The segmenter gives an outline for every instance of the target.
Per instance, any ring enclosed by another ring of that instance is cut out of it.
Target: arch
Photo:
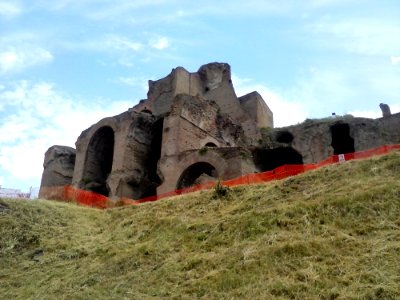
[[[294,138],[292,134],[288,131],[281,131],[277,133],[276,137],[276,141],[282,143],[286,143],[288,144],[292,142]]]
[[[196,184],[196,180],[200,179],[200,177],[205,176],[216,178],[219,176],[215,167],[209,163],[205,162],[198,162],[191,165],[184,170],[179,179],[176,187],[178,190],[192,186]]]
[[[114,130],[108,126],[103,126],[94,133],[89,143],[87,148],[82,181],[83,185],[82,188],[88,190],[107,196],[109,195],[109,189],[106,182],[108,177],[112,170],[115,138]]]
[[[208,148],[216,147],[218,146],[214,143],[210,142],[209,142],[205,144],[205,147],[210,147]]]
[[[355,153],[354,140],[350,135],[350,128],[349,124],[345,123],[340,123],[338,124],[332,125],[330,128],[332,137],[332,141],[331,146],[333,147],[335,156],[336,155],[341,154],[351,153]]]
[[[257,149],[253,151],[254,162],[258,170],[262,172],[269,171],[274,169],[280,166],[285,165],[303,164],[303,158],[301,154],[291,147],[280,147],[272,149]]]

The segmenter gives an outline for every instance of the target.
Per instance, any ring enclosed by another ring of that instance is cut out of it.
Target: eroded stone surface
[[[382,113],[383,118],[384,117],[387,117],[391,115],[391,113],[389,105],[383,103],[379,103],[381,104],[379,105],[381,109]]]
[[[386,144],[400,143],[400,114],[390,115],[390,109],[383,107],[385,117],[377,120],[347,117],[337,117],[320,120],[307,120],[301,124],[282,128],[273,128],[273,114],[259,93],[253,92],[238,98],[232,85],[230,65],[222,63],[210,63],[199,68],[197,72],[191,73],[181,67],[173,69],[169,75],[157,81],[149,81],[149,90],[146,99],[119,115],[103,119],[81,133],[76,142],[76,157],[72,148],[57,146],[51,147],[46,154],[41,189],[52,192],[51,187],[72,184],[78,188],[92,191],[114,198],[123,197],[137,199],[155,195],[216,179],[226,180],[250,173],[270,170],[281,165],[319,162],[333,154],[363,150]]]
[[[41,189],[39,193],[39,197],[43,198],[47,197],[43,193],[42,187],[53,187],[60,186],[71,185],[75,164],[76,150],[70,147],[56,145],[49,148],[45,154],[44,164],[43,165],[44,169],[42,177],[41,185]]]
[[[341,117],[335,117],[319,120],[307,120],[300,124],[282,128],[277,128],[264,133],[264,148],[291,147],[299,153],[303,158],[303,163],[316,163],[321,161],[334,154],[357,152],[389,144],[396,144],[400,143],[400,114],[395,114],[387,117],[378,119],[356,118],[351,116]],[[278,139],[282,137],[283,133],[290,137],[286,143]],[[345,151],[351,149],[353,151]]]

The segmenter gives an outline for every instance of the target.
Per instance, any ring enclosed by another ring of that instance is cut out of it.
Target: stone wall
[[[261,137],[259,127],[272,126],[272,113],[259,95],[254,93],[244,98],[243,102],[239,101],[232,86],[230,65],[221,63],[212,63],[202,66],[196,73],[191,73],[180,67],[175,69],[166,77],[156,81],[149,81],[149,89],[147,98],[134,107],[119,115],[103,119],[86,130],[79,136],[76,145],[76,159],[74,167],[70,167],[70,180],[50,182],[53,177],[52,168],[46,163],[42,183],[42,187],[71,184],[78,188],[92,191],[114,198],[126,197],[135,199],[153,195],[161,191],[173,190],[180,185],[186,185],[197,177],[203,180],[217,176],[225,180],[255,170],[254,165],[243,158],[235,147],[247,147],[256,144]],[[208,154],[199,157],[201,152],[209,149]],[[229,151],[236,154],[227,159]],[[189,170],[189,164],[198,164]],[[178,182],[183,175],[186,179]]]
[[[258,128],[264,128],[266,127],[273,128],[273,114],[261,96],[258,92],[253,92],[239,98],[240,103],[243,109],[251,116],[253,120],[255,120]]]
[[[344,151],[345,153],[350,152],[366,150],[388,144],[395,144],[400,143],[400,114],[396,114],[386,117],[377,119],[355,118],[351,116],[339,117],[335,117],[319,120],[309,120],[297,125],[281,128],[276,128],[264,134],[264,141],[268,141],[263,146],[269,148],[286,147],[290,147],[297,151],[302,157],[304,163],[315,163],[321,161],[334,154],[339,154]],[[352,149],[352,151],[346,151],[346,149]]]
[[[197,72],[191,73],[180,67],[173,69],[169,75],[157,81],[149,81],[148,99],[142,100],[134,107],[116,116],[103,119],[81,133],[76,142],[76,151],[70,147],[53,146],[46,152],[41,187],[41,197],[51,197],[47,192],[53,187],[72,184],[77,188],[92,191],[114,198],[124,197],[137,199],[170,191],[218,178],[225,181],[248,173],[267,171],[281,165],[319,162],[332,155],[363,150],[386,144],[400,143],[400,114],[386,114],[384,118],[374,120],[365,118],[337,117],[320,120],[307,120],[301,124],[282,128],[273,128],[273,114],[257,91],[238,98],[232,85],[230,65],[221,63],[212,63],[202,66]]]
[[[44,168],[42,176],[41,184],[41,188],[39,192],[39,197],[43,198],[47,198],[47,195],[45,187],[55,187],[60,186],[71,185],[75,164],[76,150],[70,147],[56,145],[51,147],[46,151],[43,166]]]

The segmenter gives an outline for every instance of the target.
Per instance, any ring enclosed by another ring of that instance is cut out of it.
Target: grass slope
[[[362,161],[354,161],[332,166],[273,183],[233,188],[225,197],[215,197],[213,191],[204,191],[159,202],[103,211],[49,201],[26,201],[0,200],[0,299],[274,299],[400,299],[400,151],[388,155]]]

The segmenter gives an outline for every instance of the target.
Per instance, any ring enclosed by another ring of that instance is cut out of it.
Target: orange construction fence
[[[137,200],[123,198],[116,202],[111,200],[107,197],[96,193],[75,188],[71,186],[53,187],[45,187],[41,189],[41,193],[45,198],[64,201],[69,201],[91,207],[103,209],[114,207],[117,205],[137,205],[142,203],[155,201],[174,196],[212,188],[215,186],[215,182],[209,182],[201,185],[197,185]],[[394,150],[400,150],[400,144],[396,145],[387,145],[372,149],[353,153],[334,155],[316,164],[294,165],[283,165],[273,170],[261,173],[253,173],[244,175],[240,177],[223,181],[220,183],[225,186],[234,186],[260,183],[269,181],[282,179],[312,170],[335,163],[356,159],[362,159],[384,154]]]

